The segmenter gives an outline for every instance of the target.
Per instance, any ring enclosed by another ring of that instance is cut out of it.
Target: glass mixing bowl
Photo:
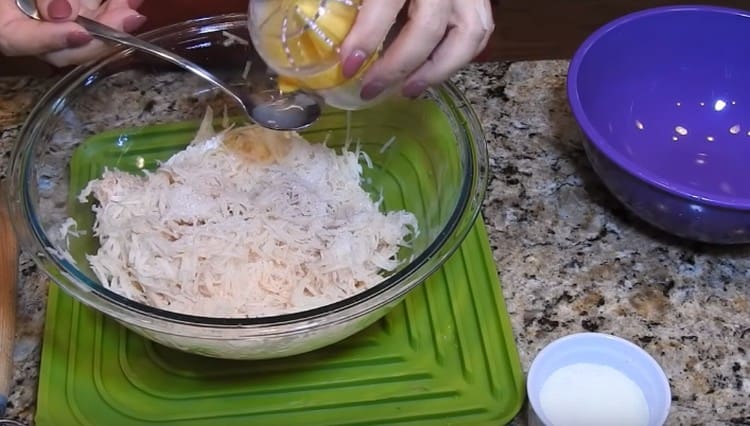
[[[11,162],[11,209],[22,245],[51,280],[80,302],[119,321],[124,326],[156,342],[185,351],[220,358],[251,359],[273,358],[302,353],[337,342],[377,321],[436,270],[457,249],[478,216],[487,183],[488,159],[483,133],[472,109],[454,86],[447,84],[432,90],[419,100],[393,99],[374,108],[350,113],[329,108],[319,122],[303,133],[309,141],[342,147],[348,139],[368,154],[373,166],[364,167],[366,187],[376,198],[382,194],[386,210],[406,208],[418,217],[420,232],[410,249],[399,254],[409,260],[375,287],[336,303],[297,313],[262,318],[221,318],[192,316],[161,310],[129,300],[101,286],[84,257],[98,248],[90,228],[93,218],[89,206],[77,202],[76,195],[89,179],[99,177],[105,166],[133,172],[151,168],[191,140],[208,105],[221,117],[224,107],[230,117],[239,112],[222,94],[199,79],[133,50],[120,49],[98,62],[75,69],[52,88],[32,111],[23,129]],[[268,72],[247,41],[247,16],[238,14],[213,17],[181,23],[149,32],[144,38],[180,53],[234,84],[271,85]],[[59,228],[69,216],[75,218],[85,234],[71,240],[69,251]]]

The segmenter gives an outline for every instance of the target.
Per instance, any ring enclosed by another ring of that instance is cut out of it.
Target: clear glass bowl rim
[[[456,251],[478,217],[488,182],[488,156],[484,133],[476,115],[468,101],[454,84],[446,82],[435,88],[429,89],[428,96],[437,102],[459,132],[454,132],[469,162],[463,177],[461,193],[446,225],[425,250],[404,268],[373,287],[341,301],[313,309],[275,316],[252,318],[225,318],[188,315],[155,308],[126,298],[107,289],[83,274],[70,262],[57,255],[41,224],[32,201],[33,184],[31,163],[35,146],[35,135],[43,130],[40,126],[65,107],[64,99],[78,87],[79,83],[105,65],[124,59],[133,49],[121,48],[94,63],[79,66],[67,74],[52,87],[33,108],[21,130],[10,162],[10,207],[17,233],[23,245],[39,268],[66,292],[82,303],[117,319],[161,332],[172,334],[156,322],[215,328],[259,328],[271,326],[298,325],[302,328],[318,327],[325,323],[342,323],[373,312],[397,300],[426,279]],[[164,38],[179,40],[186,34],[197,35],[236,28],[238,22],[247,23],[247,14],[224,14],[185,21],[156,29],[140,35],[144,39],[157,43]],[[443,247],[448,242],[453,242],[453,247]]]

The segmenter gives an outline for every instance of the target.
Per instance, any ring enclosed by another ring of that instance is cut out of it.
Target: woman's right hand
[[[429,87],[447,80],[483,50],[487,44],[495,26],[489,0],[362,0],[362,5],[353,27],[345,39],[341,49],[344,77],[354,76],[366,59],[372,55],[386,37],[402,8],[408,8],[408,20],[398,33],[393,42],[365,74],[361,96],[365,101],[374,98],[390,87],[401,85],[402,94],[408,97],[416,97]]]
[[[96,58],[106,51],[106,46],[102,41],[94,40],[90,34],[79,25],[72,21],[79,15],[85,16],[117,29],[127,32],[133,32],[143,25],[146,18],[136,11],[143,0],[56,0],[35,0],[43,21],[35,20],[24,15],[17,7],[14,0],[0,0],[0,52],[7,56],[36,56],[56,66],[80,64]]]

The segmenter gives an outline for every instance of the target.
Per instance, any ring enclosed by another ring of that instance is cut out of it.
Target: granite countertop
[[[545,61],[508,64],[490,63],[470,66],[456,77],[484,124],[489,144],[492,177],[483,210],[524,370],[542,347],[557,337],[586,330],[612,333],[638,343],[657,359],[670,379],[674,399],[668,424],[723,424],[750,425],[750,355],[745,351],[750,350],[750,247],[719,248],[679,241],[643,224],[622,208],[602,186],[587,163],[579,133],[567,107],[565,92],[566,61]],[[46,284],[42,275],[23,254],[21,263],[15,381],[9,415],[30,423],[34,414],[45,305]],[[0,79],[0,175],[4,178],[14,140],[29,109],[52,82],[23,78]]]

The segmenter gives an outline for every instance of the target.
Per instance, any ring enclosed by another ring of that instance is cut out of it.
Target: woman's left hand
[[[64,66],[82,63],[95,58],[106,52],[107,45],[103,41],[96,40],[84,29],[73,21],[79,14],[126,32],[136,31],[147,19],[136,11],[143,0],[36,0],[36,4],[42,19],[36,20],[28,17],[20,11],[13,0],[0,0],[0,53],[9,56],[36,56],[56,66]]]

